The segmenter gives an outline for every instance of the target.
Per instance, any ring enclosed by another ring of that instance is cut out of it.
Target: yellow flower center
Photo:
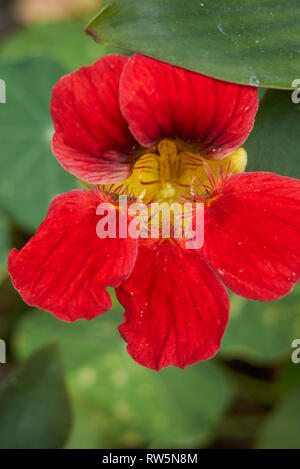
[[[170,203],[181,201],[187,199],[192,199],[193,194],[204,196],[207,194],[207,190],[211,185],[211,179],[208,174],[209,172],[217,182],[221,169],[222,174],[226,175],[228,171],[232,174],[244,171],[247,160],[247,156],[246,152],[242,147],[221,161],[214,161],[205,159],[191,146],[182,142],[166,139],[162,139],[155,148],[141,150],[136,154],[133,166],[133,170],[131,176],[121,183],[127,188],[127,193],[132,193],[135,198],[140,198],[143,203],[147,204],[153,202],[162,201]],[[116,184],[115,187],[119,186],[120,184]]]

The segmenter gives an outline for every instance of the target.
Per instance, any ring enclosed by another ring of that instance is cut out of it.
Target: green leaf
[[[34,230],[45,216],[50,202],[57,194],[73,189],[75,182],[74,178],[61,168],[51,153],[51,140],[53,132],[53,126],[49,109],[51,90],[56,81],[65,73],[64,69],[52,59],[44,58],[26,60],[17,64],[0,63],[0,77],[5,80],[7,93],[6,104],[0,104],[0,134],[1,148],[0,171],[0,208],[12,216],[15,220],[26,228]]]
[[[296,178],[300,178],[300,105],[292,103],[292,93],[284,91],[267,90],[260,102],[259,110],[255,120],[255,125],[253,130],[244,146],[248,153],[248,160],[247,171],[267,171],[282,175]]]
[[[19,60],[25,57],[34,56],[46,55],[59,61],[68,71],[72,71],[82,66],[91,64],[101,56],[112,53],[124,53],[114,48],[102,46],[97,46],[96,44],[84,37],[84,29],[82,23],[63,21],[60,22],[40,23],[12,34],[6,39],[0,50],[0,55],[3,60]]]
[[[300,141],[299,137],[300,133],[300,104],[294,104],[292,101],[292,93],[284,91],[280,91],[268,90],[262,98],[256,119],[254,128],[247,141],[245,147],[248,153],[248,160],[247,171],[264,171],[273,172],[281,175],[300,178]]]
[[[73,394],[72,398],[73,416],[73,423],[72,432],[66,446],[66,449],[95,449],[108,447],[112,449],[113,445],[108,437],[106,441],[103,436],[103,432],[108,432],[106,415],[101,412],[101,408],[96,404],[88,399],[84,399],[84,396]]]
[[[300,320],[299,315],[300,293],[300,286],[298,285],[289,295],[277,301],[269,302],[250,301],[234,295],[231,296],[231,305],[230,320],[223,339],[220,353],[225,358],[234,358],[245,359],[254,363],[258,362],[264,364],[290,356],[292,352],[291,344],[294,338],[300,336]]]
[[[37,347],[54,339],[61,345],[68,380],[75,404],[75,425],[74,440],[69,443],[69,447],[76,447],[83,431],[98,435],[98,447],[137,447],[143,444],[175,447],[201,445],[211,436],[214,426],[225,411],[229,402],[230,390],[226,375],[212,362],[204,363],[181,370],[170,368],[157,373],[135,363],[126,352],[126,348],[117,331],[117,326],[122,320],[120,307],[116,306],[109,313],[90,322],[80,321],[74,324],[67,324],[59,321],[46,312],[35,311],[23,318],[16,340],[17,351],[23,356]],[[94,414],[91,424],[92,429],[86,429],[88,415]],[[91,443],[82,443],[90,447]]]
[[[224,80],[257,86],[290,89],[292,81],[299,77],[300,61],[300,5],[298,0],[225,0],[111,0],[87,26],[87,33],[91,35],[99,42],[112,45],[139,52],[173,64]]]
[[[299,387],[300,389],[300,379],[299,366],[294,366],[298,364],[296,364],[291,360],[285,367],[281,369],[278,376],[278,380],[280,384],[280,388],[282,392],[286,392],[292,388]],[[296,350],[294,347],[291,350],[291,354]],[[294,339],[300,338],[300,334],[296,338]]]
[[[259,434],[258,443],[258,448],[265,449],[300,449],[300,435],[299,431],[300,411],[299,403],[300,397],[300,387],[299,387],[286,395],[279,404],[278,408],[270,415]]]
[[[8,378],[0,389],[0,449],[49,449],[61,448],[65,442],[70,428],[70,411],[69,404],[59,359],[57,348],[53,346],[48,346],[34,353],[26,362],[21,365],[13,375]]]
[[[1,218],[0,219],[0,274],[5,268],[6,270],[7,261],[7,257],[9,250],[10,246],[9,233],[9,227],[7,222]]]

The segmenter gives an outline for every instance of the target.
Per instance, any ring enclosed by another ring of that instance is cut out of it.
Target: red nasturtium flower
[[[71,321],[81,318],[91,319],[112,307],[106,286],[115,287],[118,299],[125,308],[125,320],[119,329],[128,346],[129,353],[140,364],[156,369],[171,365],[182,367],[211,357],[217,352],[228,320],[229,300],[225,286],[238,295],[257,300],[274,300],[288,293],[299,278],[300,230],[299,223],[300,181],[268,173],[244,173],[247,152],[240,148],[252,129],[258,104],[257,90],[251,87],[229,84],[136,54],[130,58],[117,55],[108,56],[61,79],[54,88],[51,108],[56,130],[53,140],[53,150],[57,159],[66,170],[94,187],[90,190],[77,190],[59,196],[52,202],[47,217],[34,236],[20,252],[13,250],[9,257],[9,270],[15,287],[27,303],[50,311],[62,320]],[[95,210],[101,201],[114,201],[98,184],[112,184],[114,193],[121,186],[146,202],[161,200],[169,202],[184,199],[205,202],[205,240],[201,250],[187,250],[179,239],[99,239],[96,234],[96,226],[99,220]]]

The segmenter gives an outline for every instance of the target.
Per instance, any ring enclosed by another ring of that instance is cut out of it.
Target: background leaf
[[[35,229],[45,216],[50,202],[59,193],[70,191],[75,185],[75,179],[60,167],[51,152],[51,142],[53,131],[53,126],[49,110],[49,106],[52,88],[55,83],[65,72],[61,65],[48,58],[39,58],[37,59],[29,59],[17,64],[0,63],[0,76],[6,82],[7,96],[7,103],[0,105],[0,134],[1,148],[0,171],[0,208],[13,217],[13,219],[29,230]]]
[[[264,449],[294,449],[300,447],[300,436],[299,432],[300,410],[299,404],[300,396],[300,386],[298,388],[287,394],[282,400],[274,412],[270,415],[260,431],[259,438],[258,447]]]
[[[9,231],[9,227],[7,221],[3,219],[0,216],[0,276],[4,269],[5,271],[6,269],[7,263],[6,261],[10,246]]]
[[[230,398],[230,388],[225,374],[213,363],[204,363],[181,370],[170,368],[157,373],[135,363],[126,352],[125,345],[118,334],[117,326],[122,320],[120,307],[115,305],[114,310],[91,321],[79,321],[74,324],[67,324],[59,321],[48,313],[35,311],[23,319],[16,338],[16,345],[22,356],[39,346],[54,339],[60,343],[69,384],[75,404],[75,412],[76,416],[74,437],[76,443],[70,442],[70,448],[80,440],[80,432],[94,433],[99,436],[98,445],[104,447],[118,446],[125,447],[138,447],[143,441],[148,445],[187,447],[204,443],[211,436],[214,426],[226,409]],[[91,422],[93,431],[86,428],[90,426],[87,415],[95,415]]]
[[[292,93],[284,91],[268,90],[264,95],[261,101],[258,113],[256,117],[254,129],[246,142],[245,147],[248,153],[248,158],[247,171],[267,171],[286,176],[300,178],[300,104],[294,104],[292,101]]]
[[[0,448],[11,449],[53,449],[62,447],[67,437],[70,427],[70,409],[56,347],[48,346],[32,355],[14,374],[7,379],[0,389]]]
[[[294,338],[300,336],[300,320],[299,316],[300,296],[300,284],[289,295],[279,300],[270,302],[263,302],[247,300],[232,294],[231,297],[231,305],[230,320],[222,342],[220,353],[224,358],[238,358],[253,362],[264,364],[285,358],[292,353],[291,344]]]
[[[173,64],[224,80],[257,86],[290,89],[292,81],[299,77],[300,61],[300,5],[298,0],[188,0],[112,0],[88,26],[88,32],[100,42],[139,52]]]
[[[61,22],[40,23],[12,34],[4,41],[0,49],[0,55],[3,60],[15,61],[22,59],[26,56],[40,56],[45,54],[58,61],[69,71],[73,71],[78,68],[85,65],[89,65],[104,55],[112,53],[124,53],[117,49],[111,47],[99,46],[84,36],[84,28],[81,22],[70,21],[59,21]]]

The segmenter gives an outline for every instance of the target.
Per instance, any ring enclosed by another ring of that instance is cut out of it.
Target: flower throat
[[[183,142],[175,140],[163,139],[153,148],[139,150],[139,154],[134,160],[132,174],[128,179],[122,182],[123,191],[131,195],[136,199],[140,199],[146,204],[159,201],[163,201],[168,203],[181,202],[187,199],[193,201],[194,195],[207,197],[208,193],[208,189],[212,187],[217,180],[220,172],[224,175],[231,173],[242,172],[245,168],[247,159],[245,150],[241,148],[226,158],[221,161],[214,161],[203,158],[195,149]]]

